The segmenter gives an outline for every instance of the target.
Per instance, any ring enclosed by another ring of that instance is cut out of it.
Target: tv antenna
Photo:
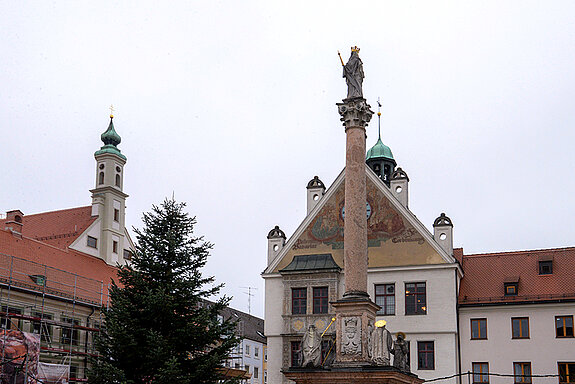
[[[248,314],[252,315],[251,314],[251,297],[255,296],[252,292],[252,290],[257,290],[257,288],[255,287],[248,286],[246,287],[239,287],[248,291],[243,293],[248,295]]]

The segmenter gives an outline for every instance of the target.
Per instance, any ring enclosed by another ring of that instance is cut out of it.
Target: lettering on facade
[[[393,237],[392,240],[393,243],[416,242],[420,245],[424,243],[425,242],[422,236],[416,231],[412,228],[408,228],[406,231],[398,236]]]

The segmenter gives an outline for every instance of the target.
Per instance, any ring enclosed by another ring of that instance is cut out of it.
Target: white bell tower
[[[125,201],[128,195],[123,192],[123,181],[124,169],[127,159],[116,146],[121,142],[120,136],[116,133],[113,123],[113,115],[110,115],[110,122],[108,128],[100,137],[104,144],[94,155],[96,162],[96,179],[95,188],[91,190],[92,196],[92,216],[97,216],[100,224],[99,238],[94,239],[94,235],[87,239],[89,246],[97,248],[98,256],[111,265],[125,264],[124,250],[129,251],[130,246],[125,233]]]

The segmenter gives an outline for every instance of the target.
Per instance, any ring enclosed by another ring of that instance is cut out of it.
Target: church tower
[[[366,157],[366,163],[374,172],[379,177],[383,180],[389,188],[391,177],[397,164],[393,157],[393,155],[390,148],[383,143],[381,139],[381,126],[380,122],[381,114],[380,109],[381,105],[378,99],[378,140],[372,148],[368,150]]]
[[[94,155],[96,162],[96,179],[95,188],[91,190],[92,196],[92,216],[97,216],[100,224],[99,237],[96,246],[99,256],[109,264],[113,265],[125,263],[124,259],[129,259],[130,246],[125,232],[125,201],[128,195],[123,192],[123,182],[124,166],[127,160],[126,156],[121,153],[117,146],[121,143],[121,138],[115,130],[111,113],[108,129],[100,136],[104,144]]]

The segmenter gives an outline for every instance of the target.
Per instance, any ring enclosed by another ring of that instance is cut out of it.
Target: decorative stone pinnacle
[[[352,127],[358,127],[365,128],[371,119],[374,112],[370,110],[370,106],[364,98],[359,99],[348,99],[341,103],[337,103],[338,111],[341,116],[341,120],[346,130]]]

